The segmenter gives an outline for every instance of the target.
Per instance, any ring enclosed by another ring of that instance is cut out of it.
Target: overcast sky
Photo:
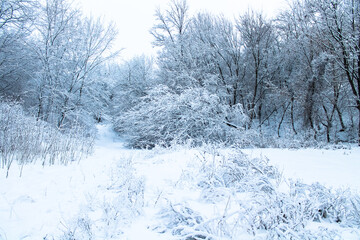
[[[118,40],[116,42],[116,48],[124,48],[121,55],[123,59],[128,59],[134,56],[144,54],[149,55],[154,53],[151,45],[152,37],[149,33],[150,28],[154,25],[155,20],[154,13],[157,6],[164,10],[167,6],[170,0],[80,0],[75,0],[82,8],[85,14],[90,14],[96,17],[100,16],[104,17],[107,21],[111,21],[115,22],[119,32]],[[286,6],[285,0],[187,0],[191,12],[206,11],[216,14],[223,14],[230,19],[232,19],[250,8],[262,11],[268,16],[275,16],[278,10]]]

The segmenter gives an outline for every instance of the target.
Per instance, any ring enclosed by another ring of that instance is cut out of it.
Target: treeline
[[[97,74],[99,66],[114,55],[108,51],[117,33],[112,25],[106,26],[98,19],[88,18],[83,15],[80,10],[71,5],[65,0],[48,0],[44,1],[24,0],[1,0],[0,15],[0,95],[5,98],[20,101],[29,113],[39,119],[53,124],[60,128],[66,127],[76,121],[86,123],[85,116],[95,116],[100,114],[100,94],[97,90],[102,88],[104,84]]]
[[[157,144],[169,145],[173,142],[189,142],[196,144],[215,141],[233,144],[269,146],[278,146],[296,143],[301,146],[318,142],[359,142],[360,86],[360,9],[358,0],[312,0],[292,1],[287,9],[271,20],[260,13],[250,11],[232,20],[206,13],[190,15],[188,3],[184,0],[173,0],[165,10],[158,9],[155,14],[157,22],[151,30],[154,40],[154,46],[159,48],[158,57],[153,61],[145,57],[138,57],[121,66],[117,66],[112,74],[116,80],[112,94],[113,112],[116,129],[126,136],[132,146],[141,147],[150,147]]]
[[[117,53],[110,51],[117,32],[112,24],[106,25],[99,19],[89,18],[83,15],[81,11],[66,0],[0,0],[0,159],[0,163],[2,167],[10,168],[12,162],[17,161],[22,164],[39,160],[44,164],[63,163],[80,159],[82,154],[91,151],[92,143],[94,136],[94,122],[99,119],[107,103],[105,98],[107,84],[103,78],[99,77],[106,61],[113,58]]]
[[[168,146],[174,143],[187,143],[193,145],[213,142],[246,146],[307,146],[319,143],[358,142],[360,137],[360,2],[353,0],[293,0],[288,8],[272,19],[251,10],[233,19],[202,12],[191,16],[186,0],[172,0],[166,8],[155,11],[156,23],[151,30],[158,53],[155,59],[141,56],[120,64],[112,60],[119,53],[111,50],[116,34],[115,26],[96,19],[84,16],[81,11],[65,0],[1,0],[0,19],[0,98],[4,108],[15,105],[22,107],[22,115],[45,123],[63,133],[75,129],[84,129],[80,136],[92,136],[94,123],[106,119],[112,121],[116,130],[126,138],[132,147],[152,147],[156,145]]]

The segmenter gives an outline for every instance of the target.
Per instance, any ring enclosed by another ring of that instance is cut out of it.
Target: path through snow
[[[22,177],[19,178],[20,168],[14,164],[10,170],[10,175],[6,180],[4,169],[0,169],[0,240],[31,239],[42,239],[47,236],[50,240],[52,236],[59,236],[70,228],[68,225],[72,220],[91,199],[102,198],[103,191],[111,182],[110,170],[116,161],[127,151],[123,151],[123,143],[117,139],[114,133],[106,126],[99,126],[100,137],[96,142],[95,150],[94,154],[78,163],[72,163],[67,166],[56,165],[43,167],[39,164],[32,164],[25,166],[22,173]]]
[[[99,231],[95,239],[146,239],[151,240],[172,239],[171,235],[157,233],[159,229],[153,229],[156,224],[158,205],[165,204],[170,199],[175,202],[189,202],[196,203],[200,193],[181,185],[183,180],[191,181],[192,176],[189,171],[189,166],[196,164],[199,152],[185,148],[166,150],[162,149],[144,150],[132,150],[124,148],[124,144],[107,125],[99,125],[99,138],[96,142],[94,154],[79,163],[73,163],[68,166],[48,166],[44,168],[38,164],[25,166],[21,179],[19,175],[19,169],[14,165],[10,172],[10,176],[6,179],[4,170],[0,169],[0,240],[25,239],[50,239],[58,237],[75,230],[71,224],[79,224],[79,219],[84,221],[88,218],[95,224]],[[350,150],[329,150],[307,149],[295,150],[273,149],[261,149],[245,150],[252,158],[261,155],[268,157],[271,163],[277,165],[284,170],[285,177],[300,178],[309,183],[317,181],[333,187],[346,186],[360,191],[360,150],[357,146]],[[106,222],[106,218],[119,218],[118,211],[125,218],[113,226],[106,233],[99,221]],[[130,199],[129,203],[133,211],[124,211],[126,207],[117,188],[126,186],[128,190],[126,198]],[[141,213],[137,213],[136,203],[143,205]],[[128,198],[132,191],[138,194],[133,198]],[[113,235],[121,226],[122,232]],[[116,204],[124,208],[112,209]],[[206,211],[207,206],[198,206]],[[131,219],[131,215],[137,216]],[[115,213],[111,216],[113,209]],[[126,219],[127,214],[130,219]]]

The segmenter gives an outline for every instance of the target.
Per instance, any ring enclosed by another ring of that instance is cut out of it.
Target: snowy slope
[[[200,239],[201,231],[215,239],[230,239],[228,226],[234,226],[233,217],[243,213],[245,204],[252,201],[252,194],[234,192],[235,187],[218,186],[213,182],[219,171],[227,171],[222,165],[230,151],[224,150],[218,151],[209,147],[198,149],[192,149],[181,147],[170,149],[136,150],[126,149],[109,127],[99,125],[99,136],[94,154],[78,163],[73,163],[68,166],[47,166],[33,165],[25,166],[20,179],[19,170],[16,166],[11,169],[9,178],[5,179],[5,170],[0,170],[0,239],[126,239],[130,240],[143,239],[183,239],[187,233],[191,234],[195,227]],[[356,147],[350,150],[322,150],[310,149],[292,150],[264,149],[244,150],[250,157],[267,156],[271,163],[277,165],[282,169],[285,177],[300,178],[306,183],[320,182],[333,187],[346,186],[360,191],[359,177],[356,173],[359,169],[360,150]],[[357,228],[339,225],[326,221],[321,223],[309,224],[307,231],[319,233],[319,229],[337,230],[338,239],[360,239],[360,232]],[[256,236],[239,228],[231,233],[239,239],[265,239],[266,232],[256,231]],[[214,186],[210,188],[204,187],[206,180]],[[270,186],[277,186],[274,179]],[[239,204],[243,206],[239,211]],[[181,218],[183,222],[175,220]]]

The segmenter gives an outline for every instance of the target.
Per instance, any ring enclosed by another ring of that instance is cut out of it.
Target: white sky
[[[80,0],[75,0],[82,8],[85,14],[90,14],[95,17],[99,16],[104,17],[107,21],[111,21],[115,22],[119,32],[118,38],[115,45],[115,49],[124,49],[121,54],[122,59],[128,59],[134,56],[143,54],[150,55],[154,53],[151,43],[153,39],[149,32],[150,28],[154,25],[155,19],[154,14],[156,8],[166,9],[169,2],[168,0]],[[223,14],[230,19],[232,19],[250,8],[256,10],[260,10],[268,16],[275,16],[280,8],[284,8],[285,4],[285,0],[188,0],[189,7],[191,12],[206,11],[216,14]]]

